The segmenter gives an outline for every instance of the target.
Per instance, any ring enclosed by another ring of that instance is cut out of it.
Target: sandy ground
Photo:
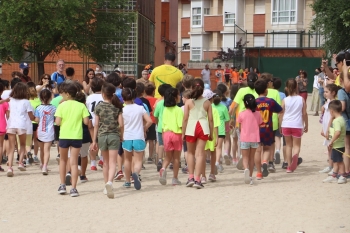
[[[326,158],[325,149],[322,145],[322,139],[319,135],[320,130],[319,117],[314,117],[310,111],[309,116],[309,132],[303,137],[301,155],[304,161],[294,173],[288,174],[278,165],[277,172],[260,181],[256,181],[254,186],[244,184],[242,172],[231,166],[225,166],[225,171],[217,176],[218,182],[206,184],[204,189],[198,190],[183,186],[174,187],[170,185],[163,186],[159,184],[155,165],[146,165],[146,170],[142,171],[142,187],[140,191],[122,188],[122,182],[114,183],[116,199],[109,199],[101,193],[104,187],[101,168],[97,172],[87,171],[89,182],[77,185],[80,195],[77,199],[67,195],[61,196],[57,194],[59,182],[58,167],[55,160],[56,148],[52,148],[52,157],[50,163],[51,173],[47,176],[42,175],[37,165],[30,166],[26,172],[19,172],[15,167],[15,177],[7,178],[5,173],[0,174],[1,195],[0,200],[0,232],[153,232],[158,231],[167,232],[293,232],[304,231],[308,233],[317,232],[350,232],[349,214],[350,210],[350,182],[344,185],[321,183],[326,176],[317,172],[326,165]],[[179,179],[185,184],[187,176],[181,173]],[[171,182],[171,172],[168,172],[168,183]]]

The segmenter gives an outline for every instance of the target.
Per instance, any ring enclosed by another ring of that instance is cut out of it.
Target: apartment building
[[[246,43],[244,48],[318,48],[322,42],[322,37],[309,34],[310,24],[313,18],[313,13],[310,7],[314,0],[179,0],[178,9],[178,23],[179,31],[178,35],[179,49],[179,61],[186,63],[189,61],[205,61],[212,60],[221,48],[225,50],[236,48],[237,42]]]

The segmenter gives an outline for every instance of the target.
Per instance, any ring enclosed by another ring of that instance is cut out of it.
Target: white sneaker
[[[333,168],[328,174],[328,176],[332,176],[333,174]]]
[[[343,184],[347,183],[347,179],[345,177],[341,176],[340,176],[338,180],[338,184]]]
[[[327,178],[323,180],[323,183],[334,183],[338,182],[337,178],[332,176],[328,176]]]
[[[238,170],[244,170],[243,165],[243,159],[241,156],[240,159],[239,159],[237,164],[236,167]]]
[[[245,169],[244,172],[244,180],[246,184],[249,184],[250,183],[249,170],[250,169]]]
[[[327,166],[327,167],[322,170],[319,171],[319,173],[329,173],[332,169],[331,168]]]
[[[207,180],[206,177],[201,177],[201,183],[203,184],[207,184]]]
[[[115,198],[114,197],[114,193],[113,190],[112,181],[111,183],[110,181],[106,183],[105,188],[107,193],[107,197],[111,199]]]
[[[250,185],[253,185],[254,184],[253,181],[252,177],[250,177]]]
[[[105,195],[107,195],[107,190],[108,189],[104,188],[103,193]]]
[[[172,184],[173,186],[180,185],[181,185],[181,183],[178,179],[174,178],[172,178]]]

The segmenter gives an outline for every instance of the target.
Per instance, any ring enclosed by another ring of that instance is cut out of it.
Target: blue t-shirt
[[[51,76],[51,80],[57,83],[57,85],[65,81],[66,78],[65,77],[63,74],[59,74],[58,72],[54,72]]]
[[[273,126],[272,119],[273,113],[278,113],[282,111],[282,107],[274,100],[270,98],[264,97],[260,97],[256,99],[257,107],[257,111],[260,111],[261,117],[262,115],[263,122],[260,126],[260,142],[264,144],[266,146],[271,146],[274,142]]]
[[[116,91],[115,94],[119,99],[121,102],[122,104],[123,102],[122,93],[122,89],[121,89],[118,87],[116,87]]]
[[[279,92],[281,103],[283,99],[287,97],[286,96],[285,93],[281,92]]]
[[[229,108],[232,103],[232,99],[227,97],[226,100],[227,101],[221,101],[221,104],[225,105],[227,108],[228,110]]]
[[[346,106],[345,110],[341,113],[346,123],[350,118],[350,93],[347,93],[343,88],[339,90],[338,89],[337,96],[339,101],[344,101],[346,105]],[[349,124],[346,124],[346,131],[350,131],[350,129]]]

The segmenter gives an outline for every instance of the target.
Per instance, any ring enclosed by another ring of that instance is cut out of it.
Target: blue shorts
[[[82,146],[82,140],[80,139],[59,139],[59,147],[63,148],[67,148],[71,147],[76,148],[81,148]]]
[[[159,133],[158,131],[158,139],[157,137],[159,145],[160,146],[164,146],[163,137],[162,138],[162,133]]]
[[[257,142],[240,142],[240,148],[243,149],[251,149],[249,148],[257,149],[259,147],[259,143]]]
[[[144,140],[124,140],[122,143],[122,145],[123,149],[129,152],[135,151],[138,152],[144,151],[146,147],[146,144]]]

